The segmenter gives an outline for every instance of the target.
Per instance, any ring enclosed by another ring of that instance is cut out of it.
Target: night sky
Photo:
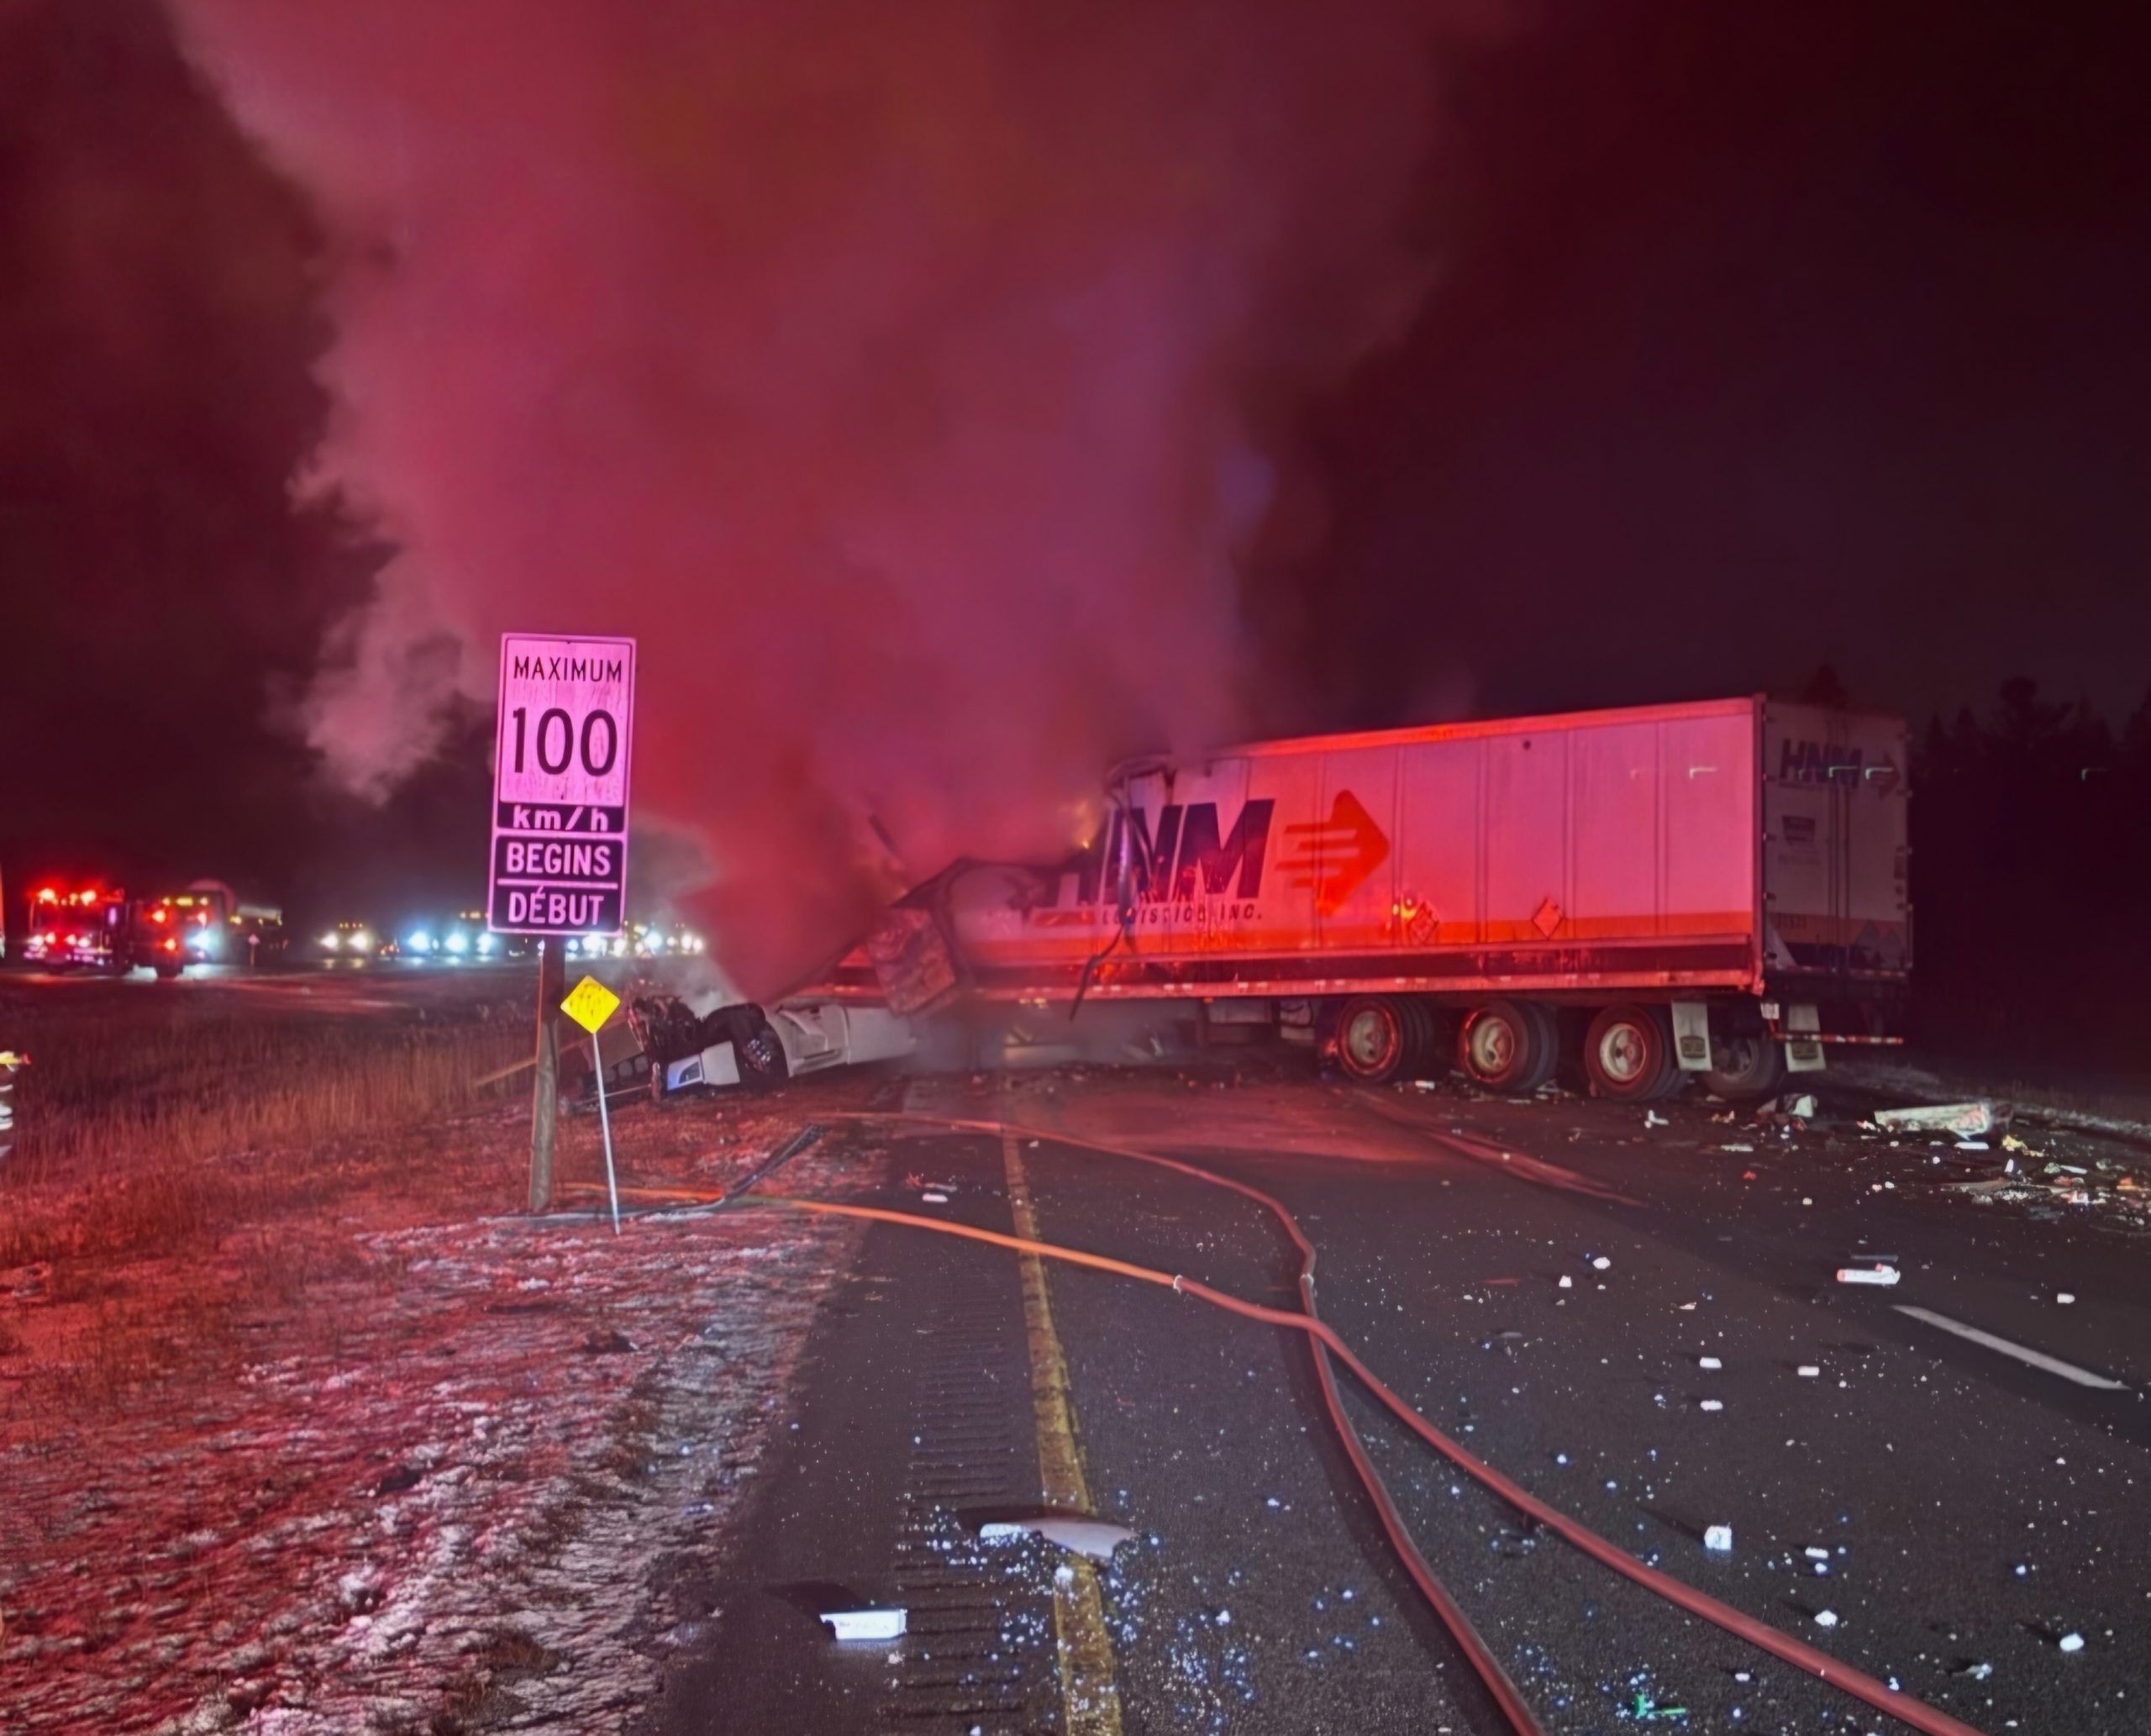
[[[2151,690],[2150,155],[2141,117],[2145,70],[2124,8],[1857,5],[1747,8],[1656,3],[1569,5],[1444,57],[1428,76],[1436,136],[1410,219],[1440,271],[1406,334],[1317,400],[1261,406],[1284,485],[1244,563],[1244,613],[1261,671],[1249,709],[1265,728],[1326,727],[1797,687],[1828,660],[1858,701],[1927,713],[1987,704],[2011,674],[2125,718]],[[307,921],[465,901],[481,872],[486,718],[471,717],[449,757],[380,810],[326,791],[286,721],[329,626],[364,596],[383,554],[358,513],[292,495],[333,409],[312,373],[329,338],[318,290],[329,245],[303,197],[253,152],[147,0],[10,0],[0,8],[0,566],[9,677],[0,689],[0,856],[11,920],[28,875],[218,876],[284,899]]]

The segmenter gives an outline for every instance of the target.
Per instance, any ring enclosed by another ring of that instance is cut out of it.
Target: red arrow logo
[[[1318,913],[1332,915],[1390,855],[1389,841],[1359,802],[1349,790],[1338,792],[1328,821],[1289,825],[1285,829],[1290,852],[1279,865],[1294,887],[1313,888]]]

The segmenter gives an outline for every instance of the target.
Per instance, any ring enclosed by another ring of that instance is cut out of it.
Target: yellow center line
[[[1071,1555],[1055,1573],[1054,1599],[1060,1688],[1066,1736],[1119,1736],[1121,1723],[1112,1649],[1097,1570],[1089,1560]],[[1033,1391],[1034,1415],[1043,1493],[1051,1505],[1090,1512],[1092,1508],[1075,1431],[1065,1363],[1053,1319],[1044,1262],[1028,1252],[1018,1259]],[[1041,1240],[1016,1139],[1003,1135],[1004,1165],[1015,1234],[1028,1240]]]

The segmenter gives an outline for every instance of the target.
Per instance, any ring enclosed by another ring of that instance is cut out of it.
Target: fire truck
[[[97,885],[69,887],[45,883],[29,892],[23,955],[26,960],[52,967],[111,969],[125,946],[128,917],[124,892]]]
[[[130,900],[123,889],[96,885],[70,889],[43,885],[30,894],[25,960],[56,966],[123,973],[140,967],[166,978],[177,978],[189,964],[224,961],[246,963],[281,950],[285,941],[281,913],[271,907],[244,902],[223,882],[197,880],[181,892]]]
[[[1114,771],[1093,839],[1064,861],[1036,865],[958,862],[907,895],[826,976],[767,1008],[646,1003],[637,1015],[657,1086],[772,1082],[802,1071],[908,1052],[923,1018],[959,1006],[1065,1013],[1114,1002],[1176,1007],[1202,1035],[1269,1032],[1317,1046],[1347,1077],[1371,1083],[1454,1070],[1487,1091],[1528,1094],[1565,1065],[1596,1095],[1639,1101],[1668,1096],[1691,1078],[1732,1100],[1770,1096],[1788,1071],[1821,1069],[1828,1044],[1896,1043],[1910,983],[1907,729],[1896,716],[1750,697],[1257,743],[1191,757],[1139,759]]]
[[[176,976],[190,963],[234,963],[246,965],[283,950],[287,941],[281,909],[243,900],[224,881],[195,880],[183,891],[140,902],[129,908],[133,962],[150,965],[161,976]]]

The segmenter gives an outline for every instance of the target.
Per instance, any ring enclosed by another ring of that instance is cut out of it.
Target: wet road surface
[[[892,1107],[1009,1123],[1180,1155],[1275,1193],[1318,1247],[1324,1316],[1425,1417],[1525,1486],[1643,1560],[1987,1731],[2117,1733],[2151,1728],[2151,1548],[2141,1525],[2151,1432],[2151,1305],[2141,1239],[2067,1213],[2048,1218],[1957,1190],[1965,1161],[1949,1148],[1724,1124],[1707,1101],[1676,1102],[1650,1128],[1642,1110],[1565,1097],[1527,1102],[1159,1071],[890,1082]],[[1014,1255],[879,1225],[811,1348],[796,1411],[721,1583],[695,1588],[711,1616],[672,1672],[657,1729],[910,1731],[1496,1731],[1501,1720],[1396,1564],[1325,1417],[1304,1339],[1112,1275],[1046,1263],[1047,1335]],[[1347,1397],[1415,1539],[1551,1730],[1883,1730],[1895,1722],[1623,1581],[1519,1519],[1358,1396]],[[861,1198],[1006,1233],[1026,1213],[1042,1239],[1199,1278],[1246,1298],[1292,1306],[1295,1257],[1260,1208],[1202,1182],[1054,1143],[910,1126],[871,1144]],[[1056,1477],[1053,1389],[1091,1509],[1134,1532],[1096,1576],[1046,1543],[979,1544],[979,1517],[1039,1499]],[[814,1618],[831,1601],[907,1607],[912,1628],[897,1642],[838,1647]],[[1839,1285],[1836,1268],[1887,1259],[1903,1274],[1893,1289]],[[1732,1527],[1729,1554],[1704,1548],[1711,1525]]]

